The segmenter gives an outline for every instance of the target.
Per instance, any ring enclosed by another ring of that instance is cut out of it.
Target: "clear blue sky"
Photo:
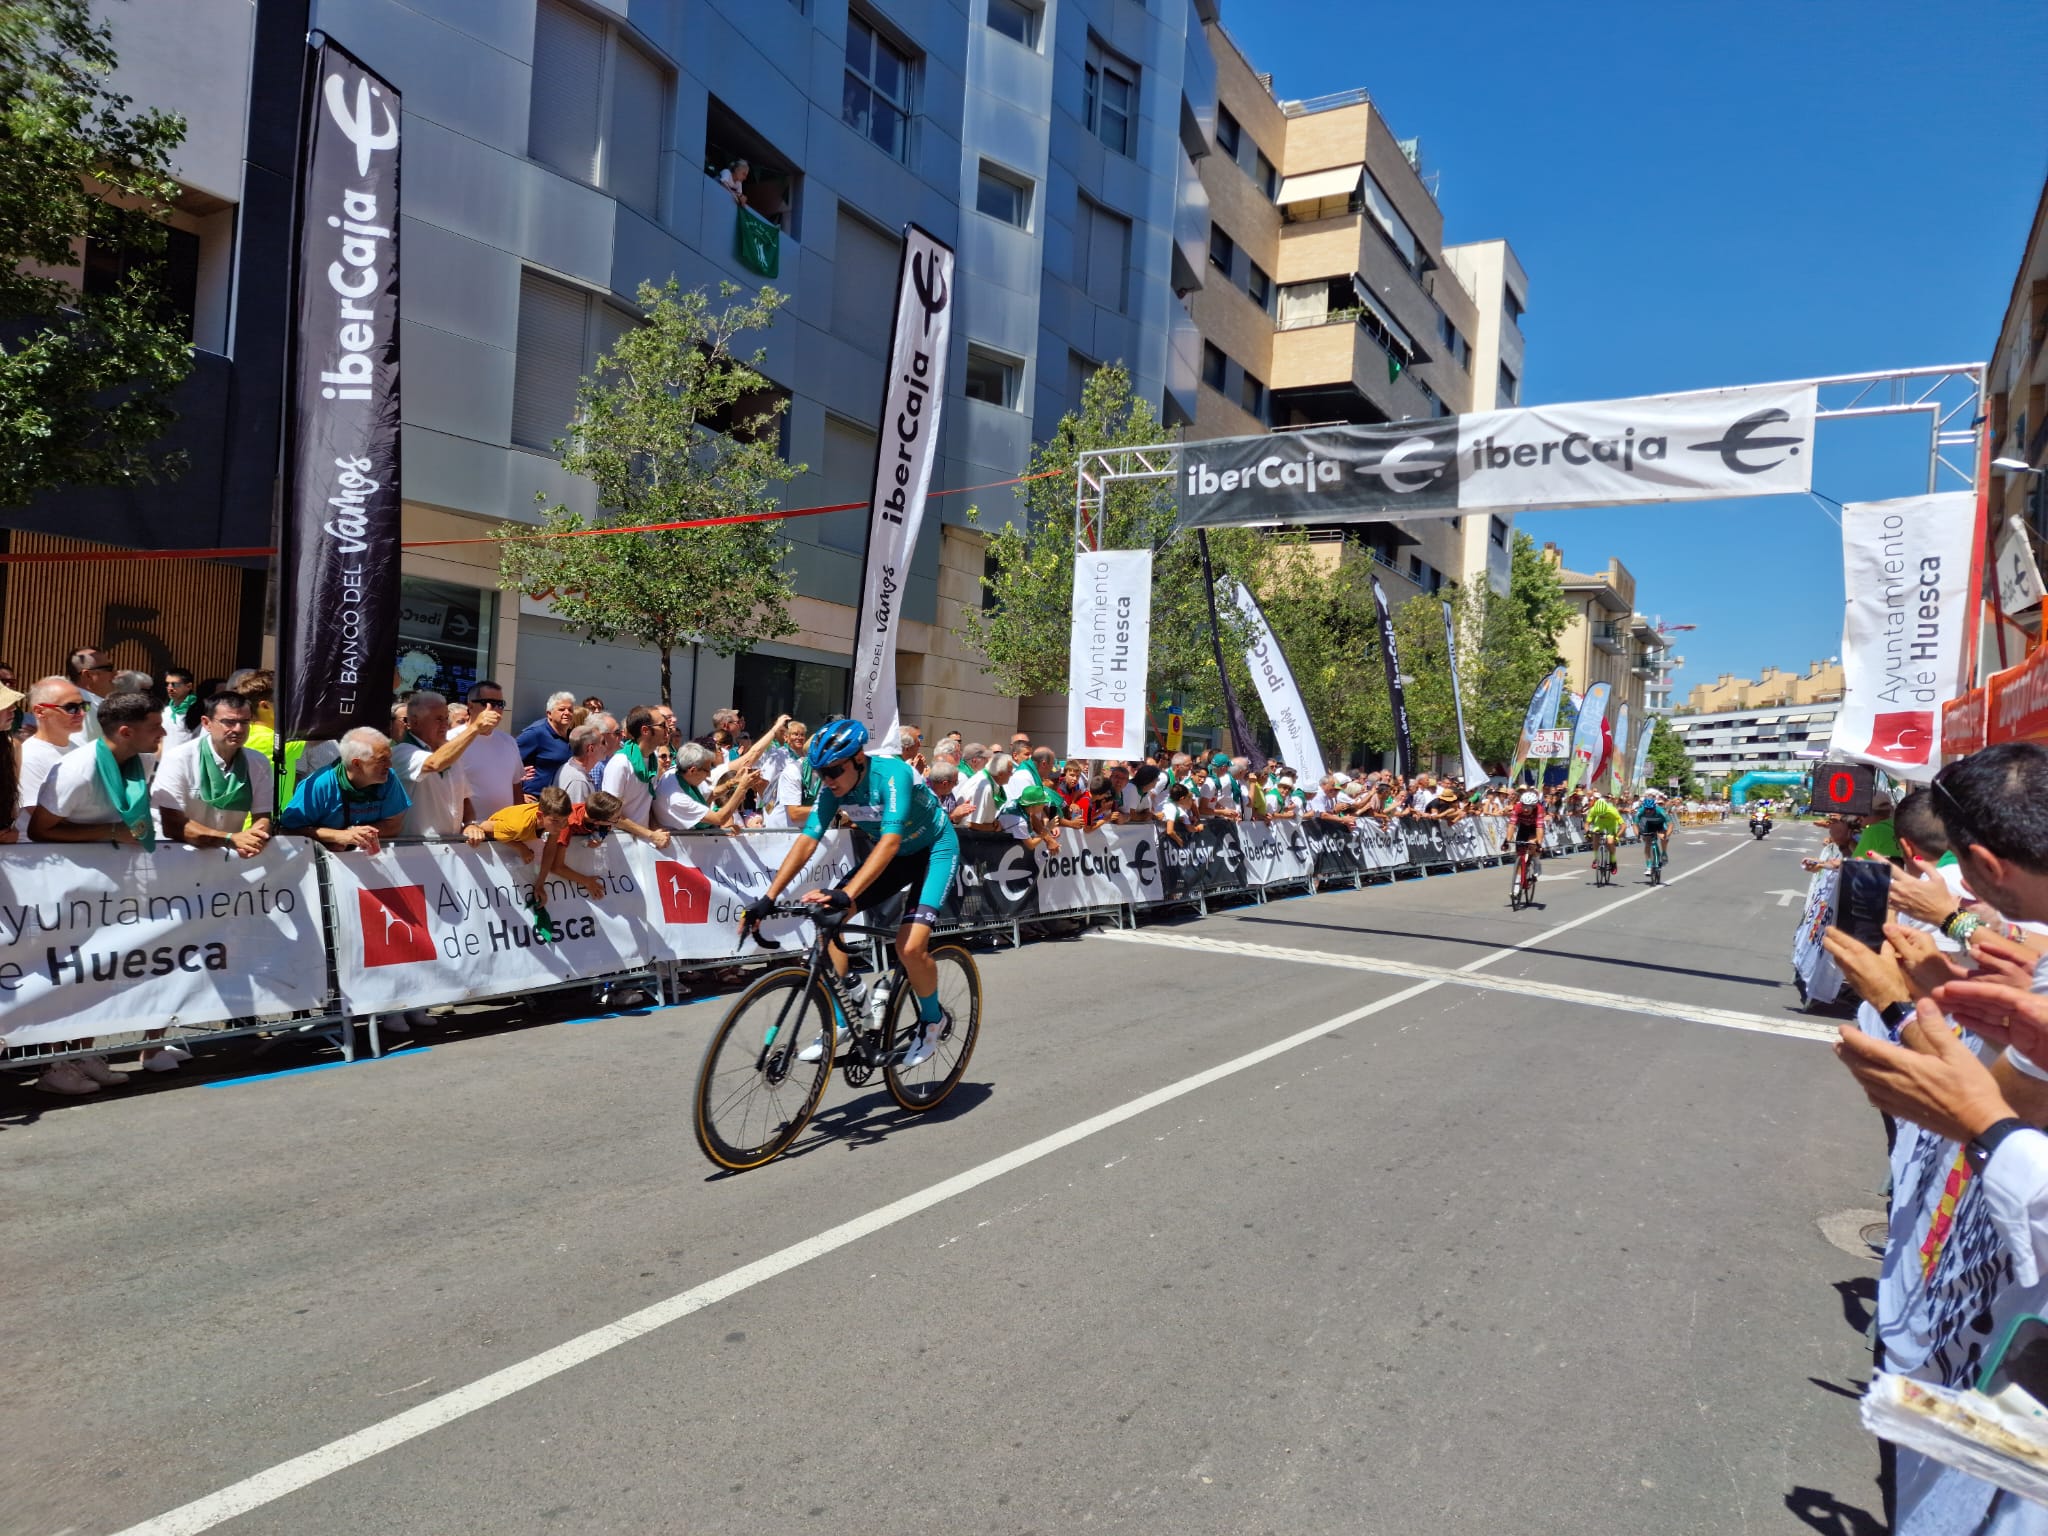
[[[1988,358],[2048,166],[2048,4],[2040,0],[1736,0],[1609,4],[1483,0],[1421,11],[1368,0],[1223,0],[1223,22],[1285,100],[1366,86],[1396,135],[1421,137],[1425,170],[1438,171],[1447,242],[1507,237],[1530,275],[1525,403],[1592,399]],[[1680,637],[1678,693],[1723,671],[1752,676],[1765,664],[1794,668],[1838,652],[1843,599],[1839,531],[1809,499],[1524,515],[1517,526],[1561,547],[1570,568],[1595,571],[1616,555],[1638,576],[1638,609],[1700,628]],[[1821,427],[1814,486],[1841,501],[1908,495],[1924,487],[1924,419]]]

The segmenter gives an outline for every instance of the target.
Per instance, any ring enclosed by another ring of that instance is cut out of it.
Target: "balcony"
[[[1612,620],[1592,620],[1589,625],[1590,640],[1594,647],[1609,654],[1622,654],[1626,647],[1626,627]]]

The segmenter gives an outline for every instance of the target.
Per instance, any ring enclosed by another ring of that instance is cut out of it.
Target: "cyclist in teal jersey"
[[[1668,861],[1668,846],[1671,824],[1670,810],[1662,804],[1655,790],[1645,791],[1633,817],[1645,844],[1646,864],[1650,858],[1649,845],[1655,842],[1658,854]]]
[[[932,792],[901,759],[867,755],[868,732],[859,721],[843,720],[828,724],[812,736],[805,758],[818,775],[819,795],[808,820],[764,894],[748,906],[742,925],[743,934],[770,915],[779,896],[802,870],[827,829],[842,813],[873,846],[862,863],[834,887],[811,890],[800,899],[807,904],[843,911],[869,911],[902,891],[915,890],[896,936],[898,956],[917,1003],[920,1027],[902,1064],[915,1067],[933,1054],[948,1022],[939,1003],[937,969],[929,954],[930,936],[960,860],[957,831]],[[851,959],[836,939],[828,948],[831,965],[842,980],[847,976]]]

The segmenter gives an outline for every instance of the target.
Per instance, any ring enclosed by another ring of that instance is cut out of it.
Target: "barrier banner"
[[[904,595],[923,517],[938,443],[952,328],[954,250],[916,224],[906,224],[896,293],[889,364],[883,385],[881,423],[853,659],[850,715],[867,726],[874,755],[899,756],[901,719],[896,683],[896,655]]]
[[[1308,842],[1297,821],[1242,821],[1236,828],[1245,864],[1246,885],[1263,888],[1307,882],[1316,871]]]
[[[279,837],[256,859],[164,843],[154,852],[109,844],[23,845],[0,858],[0,1045],[14,1048],[173,1025],[187,1026],[318,1009],[325,1000],[326,980],[320,901],[311,843]]]
[[[1242,852],[1233,823],[1212,820],[1197,831],[1183,831],[1180,838],[1162,837],[1157,846],[1162,893],[1159,899],[1173,902],[1194,901],[1207,895],[1246,889]]]
[[[399,277],[401,100],[398,91],[330,41],[314,56],[299,176],[300,207],[288,433],[277,571],[279,626],[276,715],[277,741],[336,737],[359,724],[388,728],[398,618],[401,521],[400,464]]]
[[[1148,675],[1152,554],[1144,550],[1077,553],[1075,557],[1071,610],[1067,748],[1071,757],[1140,759],[1146,751],[1146,679]]]
[[[342,1000],[350,1013],[370,1014],[497,996],[634,969],[653,961],[727,959],[739,955],[737,923],[741,907],[763,890],[796,833],[769,832],[737,837],[675,837],[663,852],[635,839],[608,835],[594,848],[575,840],[568,849],[569,866],[603,884],[600,899],[559,874],[550,879],[545,902],[553,933],[549,938],[529,905],[535,867],[520,861],[513,845],[436,842],[387,845],[375,855],[326,855],[336,918],[336,970]],[[852,843],[845,832],[829,834],[794,891],[829,882],[852,867]],[[791,920],[765,929],[771,940],[807,942],[809,925]]]
[[[1038,915],[1038,884],[1036,862],[1029,848],[1005,833],[960,831],[960,869],[941,913],[942,928],[971,928],[1027,920]]]
[[[1456,856],[1452,851],[1448,835],[1449,824],[1441,820],[1414,816],[1403,816],[1396,819],[1407,849],[1407,862],[1417,865],[1435,865],[1453,862]]]
[[[1835,1001],[1842,991],[1844,979],[1838,967],[1822,946],[1822,936],[1833,921],[1833,909],[1838,873],[1829,868],[1816,873],[1810,883],[1806,901],[1794,939],[1791,957],[1799,992],[1807,1004],[1827,1004]]]
[[[1940,708],[1962,691],[1971,601],[1976,504],[1974,492],[1955,492],[1845,505],[1841,517],[1847,602],[1841,646],[1846,688],[1829,747],[1833,756],[1880,765],[1900,777],[1923,782],[1938,764]]]
[[[1448,517],[1479,511],[1520,511],[1796,493],[1809,490],[1817,395],[1814,384],[1794,382],[1615,400],[1521,407],[1428,420],[1332,427],[1188,443],[1181,460],[1180,526],[1211,527],[1284,522],[1326,523]]]
[[[1468,817],[1444,825],[1446,846],[1452,858],[1461,863],[1478,861],[1490,856],[1494,850],[1489,847],[1484,831],[1477,818]]]

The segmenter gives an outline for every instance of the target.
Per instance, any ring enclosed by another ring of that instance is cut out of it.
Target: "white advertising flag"
[[[851,714],[868,728],[872,754],[898,756],[900,727],[895,665],[903,596],[925,508],[945,393],[953,303],[953,250],[919,227],[907,224],[896,299],[895,320],[884,397],[861,600],[854,650]]]
[[[1488,782],[1488,773],[1469,745],[1462,705],[1462,691],[1459,676],[1454,618],[1450,601],[1442,601],[1442,612],[1445,628],[1447,648],[1447,663],[1451,678],[1462,763],[1463,780],[1467,791],[1474,791]]]
[[[10,850],[0,864],[0,1046],[17,1047],[176,1025],[192,1026],[317,1009],[326,997],[324,943],[312,842],[279,837],[256,859],[160,843],[156,852],[100,844],[33,844]]]
[[[1873,763],[1908,781],[1928,778],[1939,764],[1941,707],[1963,690],[1976,497],[1965,491],[1846,505],[1842,514],[1846,603],[1842,650],[1846,694],[1832,732],[1831,755]]]
[[[1327,770],[1306,708],[1276,636],[1272,634],[1255,599],[1241,583],[1233,581],[1234,603],[1248,624],[1252,637],[1245,656],[1275,736],[1281,761],[1301,774],[1305,782],[1319,784]]]
[[[1152,557],[1148,551],[1103,551],[1075,555],[1070,642],[1070,668],[1067,755],[1084,759],[1111,758],[1136,759],[1144,756]]]
[[[2025,521],[2017,516],[2010,516],[1997,547],[1997,573],[1999,610],[2008,616],[2017,615],[2040,604],[2044,591],[2042,578],[2033,553],[2032,541]]]

